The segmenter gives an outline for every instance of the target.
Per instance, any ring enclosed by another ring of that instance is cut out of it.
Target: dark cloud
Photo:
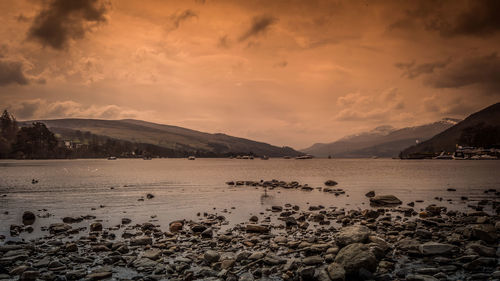
[[[433,73],[437,69],[446,67],[451,61],[451,58],[444,61],[431,62],[431,63],[416,64],[414,61],[407,63],[397,63],[394,65],[398,68],[403,70],[402,76],[411,79],[413,79],[423,74],[429,74]]]
[[[484,90],[484,93],[492,95],[500,95],[500,57],[495,53],[482,56],[469,57],[452,64],[430,77],[426,80],[427,84],[435,88],[460,88],[473,85],[478,87]]]
[[[188,9],[180,13],[178,13],[171,15],[171,17],[173,28],[171,29],[177,29],[179,28],[181,23],[191,18],[198,17],[197,13],[196,13],[193,11]]]
[[[98,0],[54,0],[45,2],[47,4],[34,19],[28,34],[28,38],[37,41],[45,46],[49,46],[58,50],[64,49],[68,44],[69,40],[74,39],[82,39],[91,27],[106,21],[105,16],[107,10],[106,6]]]
[[[24,74],[22,68],[22,62],[6,61],[0,61],[0,86],[4,86],[12,84],[25,85],[29,84],[29,81]]]
[[[250,28],[241,35],[239,39],[240,42],[244,41],[252,37],[257,36],[264,33],[269,29],[271,25],[275,24],[278,20],[276,17],[274,17],[266,15],[262,15],[253,18],[252,21]]]
[[[442,37],[467,36],[479,36],[483,37],[490,36],[500,31],[500,1],[496,0],[443,0],[439,1],[425,1],[409,2],[416,4],[411,8],[406,10],[404,16],[388,26],[388,30],[401,29],[413,29],[418,27],[422,27],[426,30],[438,32]]]

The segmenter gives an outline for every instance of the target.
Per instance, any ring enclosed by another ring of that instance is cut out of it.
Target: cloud
[[[340,121],[358,121],[369,122],[373,121],[382,122],[391,122],[405,120],[411,117],[408,112],[404,112],[405,106],[402,96],[397,88],[390,88],[376,95],[363,95],[358,92],[354,93],[350,93],[337,99],[337,105],[340,110],[335,117],[335,120]]]
[[[448,1],[444,0],[442,1],[419,1],[411,8],[406,11],[405,15],[389,25],[388,30],[403,29],[413,29],[421,27],[428,31],[437,31],[441,37],[469,36],[484,37],[491,36],[500,31],[500,1],[494,0],[458,0]]]
[[[500,73],[500,58],[496,52],[488,55],[469,57],[452,64],[430,77],[426,81],[427,84],[435,88],[460,88],[468,86],[477,86],[484,90],[484,93],[494,95],[500,95],[500,81],[499,77]]]
[[[29,84],[28,78],[24,75],[23,70],[23,66],[21,62],[0,60],[0,86],[4,86],[12,84],[25,85]]]
[[[273,17],[268,15],[260,15],[262,16],[257,16],[252,19],[252,23],[249,29],[242,34],[239,38],[240,42],[244,41],[252,37],[258,36],[265,33],[270,27],[278,21],[277,17]]]
[[[64,118],[78,117],[79,118],[93,118],[112,119],[137,118],[145,113],[115,105],[110,105],[98,106],[94,105],[90,106],[86,106],[80,103],[71,100],[50,102],[43,99],[33,99],[31,100],[23,100],[9,106],[9,110],[20,120],[37,119]]]
[[[423,74],[429,74],[434,73],[435,70],[439,68],[443,68],[447,66],[451,62],[451,58],[443,61],[438,61],[429,63],[417,64],[413,61],[409,63],[396,63],[395,66],[400,69],[404,70],[402,76],[410,79],[414,79]]]
[[[181,23],[190,19],[191,18],[197,18],[198,16],[198,14],[193,11],[189,9],[188,9],[178,13],[180,12],[171,15],[170,18],[172,26],[168,29],[173,30],[174,30],[179,28]]]
[[[61,50],[67,47],[70,40],[83,39],[85,35],[92,27],[106,21],[105,16],[107,10],[106,5],[102,4],[99,0],[54,0],[50,1],[45,1],[45,6],[34,19],[28,33],[28,38],[39,42],[44,46],[49,46],[57,50]]]

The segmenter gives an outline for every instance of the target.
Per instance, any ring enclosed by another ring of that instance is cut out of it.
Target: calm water
[[[178,219],[195,219],[198,212],[221,213],[235,223],[247,221],[251,214],[257,214],[273,205],[296,204],[305,209],[309,205],[335,206],[356,209],[369,208],[368,199],[363,195],[372,189],[378,194],[394,194],[405,203],[420,199],[426,201],[415,206],[417,210],[433,203],[446,206],[450,209],[467,210],[467,204],[475,204],[478,200],[493,197],[484,193],[484,189],[500,189],[500,161],[462,161],[430,160],[406,161],[387,159],[324,159],[302,160],[273,159],[269,160],[201,159],[190,161],[183,159],[156,159],[149,161],[134,159],[120,159],[115,161],[101,160],[70,160],[0,161],[0,234],[8,236],[9,224],[20,224],[23,211],[30,210],[38,214],[51,213],[51,218],[36,219],[35,229],[54,221],[60,222],[63,216],[95,215],[107,225],[115,225],[124,217],[132,218],[134,222],[145,222],[155,215],[159,224],[166,227],[170,221]],[[268,192],[269,198],[262,197],[263,191],[254,187],[228,187],[225,182],[231,180],[257,180],[262,179],[295,180],[314,187],[323,186],[324,181],[331,179],[339,182],[338,188],[342,188],[348,193],[337,197],[317,190],[311,191],[276,189]],[[137,201],[148,193],[154,194],[156,198]],[[454,199],[450,202],[434,200],[435,196]],[[468,196],[471,200],[467,203],[459,201],[460,196]],[[30,183],[33,178],[39,179],[38,185]],[[457,192],[446,192],[449,187],[456,188]],[[28,238],[40,233],[36,230],[33,234],[23,236]]]

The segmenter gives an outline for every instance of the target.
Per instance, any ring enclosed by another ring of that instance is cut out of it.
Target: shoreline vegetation
[[[164,225],[158,225],[153,213],[149,221],[135,221],[123,216],[119,224],[109,225],[104,218],[88,215],[60,217],[58,223],[40,224],[42,236],[29,240],[0,237],[9,241],[0,244],[0,279],[39,280],[166,280],[218,280],[235,281],[268,280],[310,280],[331,281],[354,280],[496,280],[500,278],[498,238],[500,233],[498,190],[484,190],[491,198],[468,206],[469,210],[461,212],[448,209],[442,203],[432,204],[418,211],[411,201],[405,205],[395,196],[370,191],[365,196],[370,206],[365,209],[351,210],[331,206],[311,205],[306,209],[290,204],[270,206],[265,212],[249,216],[246,222],[231,222],[226,219],[224,210],[196,214],[197,220],[176,220]],[[226,181],[228,188],[288,189],[308,190],[307,184],[274,180],[270,181]],[[10,226],[11,237],[17,237],[25,232],[32,232],[34,222],[44,217],[50,210],[25,210],[21,222]],[[329,179],[319,191],[345,196],[341,189],[334,188],[337,182]],[[154,194],[146,194],[147,200],[155,200]]]

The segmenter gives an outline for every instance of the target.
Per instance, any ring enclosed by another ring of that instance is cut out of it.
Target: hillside
[[[456,145],[473,146],[484,146],[500,145],[500,103],[496,103],[482,110],[471,115],[454,126],[440,133],[428,140],[408,148],[403,151],[402,156],[407,158],[409,154],[429,153],[438,153],[442,151],[452,152],[456,150]]]
[[[458,120],[446,118],[440,121],[419,126],[398,129],[388,126],[378,127],[371,131],[346,137],[334,142],[325,144],[317,144],[301,151],[319,157],[328,157],[330,154],[332,157],[359,158],[363,158],[376,156],[379,157],[396,157],[404,149],[415,144],[416,140],[421,141],[426,140],[456,124]]]
[[[137,143],[150,144],[176,151],[185,151],[209,153],[214,155],[239,154],[247,154],[252,153],[256,155],[265,155],[273,157],[278,157],[287,155],[292,156],[303,155],[289,147],[277,147],[269,144],[231,136],[223,134],[213,134],[201,132],[180,127],[153,123],[144,121],[128,119],[120,120],[78,119],[69,119],[40,120],[26,121],[25,123],[37,121],[45,123],[49,129],[59,134],[63,137],[68,134],[68,130],[85,132],[89,132],[95,135],[103,136],[118,140],[122,140]]]

